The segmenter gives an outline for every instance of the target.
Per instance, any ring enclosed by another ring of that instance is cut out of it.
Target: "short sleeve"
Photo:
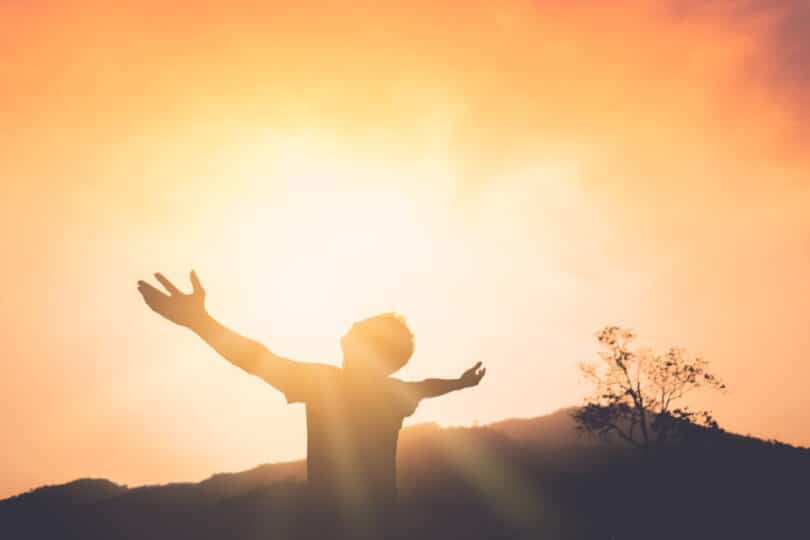
[[[396,411],[403,417],[408,417],[414,413],[420,401],[419,395],[414,383],[401,381],[397,379],[391,379],[391,400]]]
[[[333,381],[338,368],[324,364],[301,362],[279,357],[272,365],[267,367],[259,376],[284,394],[288,403],[306,402],[321,394],[323,387]]]

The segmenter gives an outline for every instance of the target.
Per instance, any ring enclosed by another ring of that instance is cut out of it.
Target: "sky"
[[[723,428],[809,446],[810,308],[810,135],[805,119],[810,111],[810,6],[799,0],[701,1],[671,0],[316,2],[0,2],[0,369],[0,497],[81,477],[104,477],[130,485],[200,480],[212,474],[305,456],[304,408],[221,360],[190,332],[162,320],[144,306],[135,285],[158,270],[188,289],[187,272],[196,268],[208,292],[208,310],[223,322],[290,357],[339,364],[338,338],[354,320],[392,309],[405,315],[416,337],[416,353],[401,378],[454,377],[479,360],[487,364],[487,376],[479,387],[425,403],[406,421],[460,425],[539,415],[582,402],[589,390],[576,368],[597,355],[596,330],[609,323],[633,328],[642,347],[680,346],[707,359],[729,386],[727,393],[696,395],[691,404],[710,407]]]

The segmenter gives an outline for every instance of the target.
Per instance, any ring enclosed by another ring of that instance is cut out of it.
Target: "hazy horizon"
[[[0,497],[81,477],[104,477],[129,485],[192,479],[305,456],[304,409],[220,359],[188,331],[164,323],[144,307],[135,283],[159,270],[188,290],[187,273],[194,267],[207,287],[209,310],[224,322],[287,356],[339,364],[338,339],[352,321],[384,310],[404,313],[416,337],[416,353],[399,378],[455,377],[479,359],[489,372],[475,393],[422,404],[410,421],[460,425],[542,414],[580,403],[589,391],[576,368],[598,351],[594,333],[607,323],[629,327],[650,347],[681,346],[707,359],[729,386],[729,393],[694,397],[728,430],[808,447],[810,316],[810,140],[804,119],[810,107],[806,30],[810,30],[810,8],[797,0],[704,3],[685,0],[550,1],[454,2],[419,0],[395,7],[360,1],[343,5],[211,2],[195,9],[149,2],[9,3],[0,4],[0,140],[0,247],[5,254],[0,324],[4,353],[0,397],[5,443],[0,451]]]

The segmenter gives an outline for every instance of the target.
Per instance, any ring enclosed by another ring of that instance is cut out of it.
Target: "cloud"
[[[803,0],[755,0],[735,1],[725,0],[708,2],[700,0],[674,0],[672,5],[675,16],[708,18],[732,23],[741,32],[750,32],[756,47],[749,66],[753,76],[761,78],[782,93],[783,99],[805,111],[810,107],[810,41],[806,38],[810,30],[810,4]]]

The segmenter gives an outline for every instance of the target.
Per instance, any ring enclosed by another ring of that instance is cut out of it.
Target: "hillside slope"
[[[689,443],[667,449],[648,458],[619,446],[608,446],[576,434],[570,408],[548,416],[508,420],[476,428],[442,428],[430,423],[404,429],[400,442],[399,479],[403,520],[385,537],[460,538],[776,538],[804,537],[808,532],[803,521],[810,478],[810,450],[719,432],[700,431]],[[318,509],[308,508],[303,497],[304,461],[259,466],[241,473],[219,474],[201,482],[127,488],[105,480],[80,480],[59,486],[47,486],[0,502],[0,538],[99,538],[173,540],[180,538],[243,539],[303,537],[335,538],[334,531],[313,529],[312,518]]]

